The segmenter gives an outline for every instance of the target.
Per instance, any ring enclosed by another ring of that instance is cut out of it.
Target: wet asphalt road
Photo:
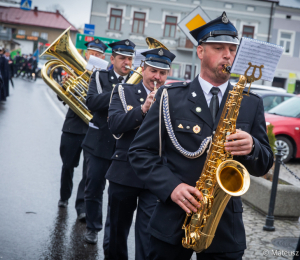
[[[0,259],[6,260],[57,259],[84,260],[103,259],[103,251],[102,247],[103,231],[99,232],[99,240],[97,245],[89,245],[82,240],[86,224],[76,221],[75,200],[78,184],[80,180],[82,168],[82,157],[79,166],[75,169],[73,182],[74,186],[72,196],[69,201],[68,209],[61,209],[56,206],[59,199],[61,160],[59,153],[59,148],[61,132],[64,116],[60,109],[55,105],[57,101],[52,91],[39,79],[35,82],[29,82],[22,79],[14,79],[15,87],[8,98],[7,102],[0,102],[0,203],[1,207],[0,214]],[[134,231],[132,227],[128,241],[129,259],[134,259]],[[104,221],[106,217],[107,189],[104,194]]]

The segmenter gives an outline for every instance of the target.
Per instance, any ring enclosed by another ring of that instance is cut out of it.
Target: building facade
[[[60,14],[59,11],[53,12],[40,11],[37,7],[31,10],[23,10],[19,8],[13,7],[0,6],[0,44],[10,51],[16,48],[20,48],[22,53],[29,54],[34,52],[38,47],[42,46],[46,47],[50,44],[66,29],[70,26],[71,37],[72,41],[75,41],[76,34],[78,33],[77,29]]]
[[[95,25],[95,35],[98,36],[117,39],[131,39],[136,45],[137,49],[147,48],[145,37],[152,37],[158,40],[177,56],[172,64],[171,76],[181,78],[190,79],[195,77],[191,75],[192,67],[192,56],[193,46],[186,36],[177,25],[180,21],[194,9],[199,6],[203,9],[210,19],[214,19],[219,16],[225,11],[230,20],[235,26],[239,32],[239,36],[245,36],[260,40],[267,41],[271,38],[272,19],[271,18],[275,1],[235,0],[141,0],[137,1],[131,0],[115,0],[101,1],[93,0],[91,10],[90,23]],[[198,58],[196,58],[195,69],[195,74],[199,74],[200,64]]]
[[[291,93],[300,94],[300,44],[299,46],[300,38],[300,5],[299,1],[293,1],[289,0],[287,1],[280,1],[279,5],[276,8],[273,20],[272,36],[271,41],[272,43],[280,45],[284,47],[284,52],[279,62],[273,83],[273,85],[287,89]]]

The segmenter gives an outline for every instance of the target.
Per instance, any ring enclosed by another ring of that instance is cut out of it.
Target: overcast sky
[[[50,11],[54,11],[58,8],[63,14],[67,20],[73,24],[76,28],[83,28],[84,24],[89,22],[90,19],[91,5],[92,0],[59,0],[61,1],[55,0],[32,0],[32,9],[36,6],[37,6],[39,10]],[[0,5],[6,6],[10,6],[19,7],[18,5],[12,4],[8,4],[1,2],[0,1]]]

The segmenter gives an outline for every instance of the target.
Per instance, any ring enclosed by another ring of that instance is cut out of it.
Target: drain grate
[[[284,249],[286,250],[295,251],[298,242],[298,238],[292,237],[281,237],[277,238],[271,240],[272,244],[279,249]]]

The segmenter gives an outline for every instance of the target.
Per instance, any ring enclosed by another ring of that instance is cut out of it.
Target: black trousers
[[[146,260],[190,260],[191,257],[194,251],[193,250],[184,248],[182,244],[174,245],[167,243],[156,238],[151,235],[150,242],[150,252]],[[244,253],[244,249],[242,251],[226,253],[197,253],[197,260],[241,260]]]
[[[105,186],[106,182],[105,175],[112,161],[98,157],[97,157],[88,152],[84,150],[84,158],[86,165],[86,169],[85,196],[84,196],[86,208],[86,217],[87,229],[98,231],[102,230],[102,211],[103,193]]]
[[[118,260],[124,260],[128,259],[127,239],[133,218],[134,211],[136,210],[135,235],[135,260],[144,260],[149,252],[149,245],[150,235],[147,231],[148,224],[157,202],[157,197],[148,190],[146,189],[131,187],[115,183],[110,181],[109,191],[110,209],[110,222],[109,259]]]
[[[84,134],[75,134],[63,132],[61,137],[60,152],[63,164],[62,168],[61,177],[60,200],[67,200],[71,197],[73,186],[73,180],[74,168],[78,166],[80,158],[80,154],[82,150],[81,145],[83,140],[85,136]],[[82,213],[85,213],[84,192],[86,172],[86,166],[84,161],[83,165],[82,178],[79,184],[77,194],[75,206],[78,215]]]

